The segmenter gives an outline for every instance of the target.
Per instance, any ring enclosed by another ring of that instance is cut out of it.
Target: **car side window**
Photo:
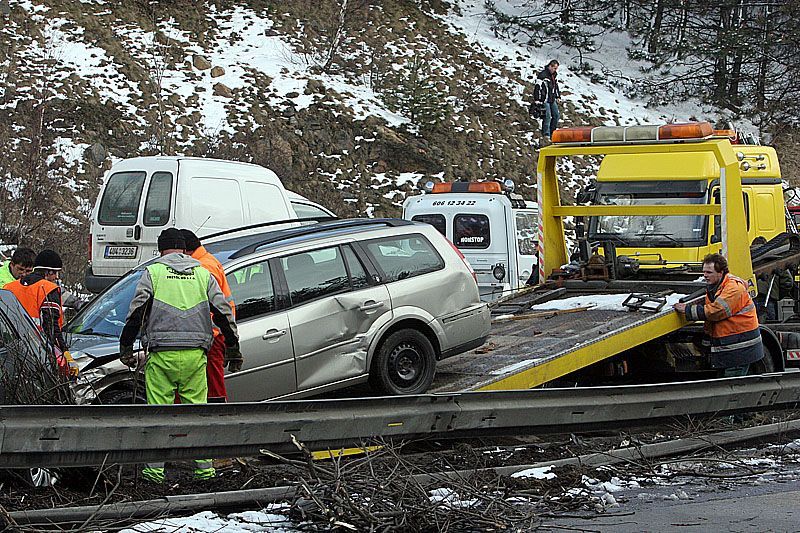
[[[444,262],[431,243],[421,235],[416,234],[366,241],[364,244],[385,275],[385,282],[392,282],[432,272],[444,268]]]
[[[362,264],[350,246],[345,245],[343,248],[346,262],[350,273],[351,285],[353,290],[364,288],[369,286],[368,276]]]
[[[321,297],[342,292],[350,289],[350,283],[344,261],[339,246],[300,253],[281,258],[281,262],[289,291],[291,305],[295,306]]]
[[[276,309],[276,299],[268,262],[264,261],[243,267],[230,273],[226,277],[231,289],[232,295],[236,309],[236,319],[241,320],[269,313]]]

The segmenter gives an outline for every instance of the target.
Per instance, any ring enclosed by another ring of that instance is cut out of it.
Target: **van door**
[[[524,286],[530,278],[537,266],[538,211],[527,209],[514,210],[514,220],[516,240],[517,282],[516,287]]]
[[[388,290],[384,284],[372,285],[364,267],[348,244],[295,254],[280,260],[289,292],[291,307],[288,313],[295,350],[298,391],[326,385],[367,374],[368,344],[375,334],[392,316]]]
[[[296,389],[296,377],[292,339],[286,310],[278,310],[276,293],[269,262],[265,260],[233,270],[225,275],[229,283],[236,308],[236,319],[244,362],[241,372],[226,375],[226,387],[230,401],[257,401],[293,393]]]
[[[177,173],[177,161],[159,160],[157,165],[144,165],[140,168],[126,168],[115,171],[107,179],[97,209],[93,234],[92,258],[94,273],[98,275],[111,276],[120,276],[132,268],[152,257],[152,246],[143,246],[144,242],[155,244],[160,227],[155,225],[170,218],[174,177]],[[149,220],[147,227],[144,218],[146,195],[150,201]],[[154,175],[155,181],[151,194],[149,185]],[[155,232],[155,237],[151,237],[150,232]]]
[[[173,212],[175,200],[175,190],[177,182],[176,175],[167,171],[156,171],[150,177],[147,184],[147,191],[144,196],[144,206],[141,218],[140,258],[144,261],[158,254],[157,243],[158,235],[168,226],[174,226],[175,221]]]

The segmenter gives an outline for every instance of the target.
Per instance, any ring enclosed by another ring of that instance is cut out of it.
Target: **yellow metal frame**
[[[563,220],[568,216],[628,215],[721,215],[722,239],[722,254],[727,257],[731,273],[755,284],[747,239],[729,237],[746,234],[746,224],[742,194],[740,163],[727,140],[715,139],[706,141],[670,144],[609,145],[599,146],[567,146],[551,145],[540,150],[537,174],[537,182],[539,213],[539,257],[540,279],[545,279],[554,270],[568,262]],[[719,205],[600,206],[564,206],[561,202],[555,166],[556,158],[581,155],[637,154],[700,152],[711,152],[720,166],[721,201]]]
[[[641,215],[721,215],[722,253],[727,257],[731,272],[755,285],[748,240],[739,237],[746,234],[746,227],[739,162],[727,140],[710,140],[702,142],[674,144],[584,146],[549,146],[540,150],[538,171],[539,239],[539,257],[540,279],[544,280],[550,273],[568,262],[568,256],[563,223],[566,216]],[[565,206],[561,204],[555,165],[557,157],[587,155],[663,153],[664,152],[711,152],[720,165],[720,204],[694,205],[621,206]],[[683,314],[671,312],[646,322],[597,340],[561,357],[557,357],[479,388],[483,391],[498,390],[525,389],[537,386],[640,345],[647,340],[655,339],[679,329],[687,323]]]
[[[642,324],[598,340],[564,356],[558,357],[526,370],[508,376],[500,380],[477,389],[481,391],[526,389],[534,387],[570,373],[642,344],[643,333],[650,339],[657,338],[677,330],[684,326],[686,322],[682,315],[672,312]]]

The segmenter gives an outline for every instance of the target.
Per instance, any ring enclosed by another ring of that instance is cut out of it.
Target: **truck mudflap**
[[[679,329],[687,324],[683,316],[675,312],[670,303],[657,312],[629,311],[619,305],[619,310],[600,305],[564,309],[555,300],[550,310],[537,305],[535,310],[494,318],[489,342],[483,348],[442,361],[437,367],[437,376],[430,392],[447,392],[465,390],[507,390],[532,388],[603,360]],[[601,300],[611,295],[594,293],[585,297],[588,302]],[[615,294],[623,299],[628,295]]]

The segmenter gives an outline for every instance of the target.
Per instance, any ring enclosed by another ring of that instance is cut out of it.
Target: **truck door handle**
[[[375,310],[380,308],[384,306],[382,302],[377,302],[370,300],[366,302],[359,308],[359,309],[366,312]]]
[[[139,240],[141,237],[141,225],[140,227],[137,223],[134,228],[134,238],[135,240]]]
[[[262,337],[263,340],[267,340],[276,339],[281,337],[286,334],[286,330],[281,330],[271,329],[266,332]]]

